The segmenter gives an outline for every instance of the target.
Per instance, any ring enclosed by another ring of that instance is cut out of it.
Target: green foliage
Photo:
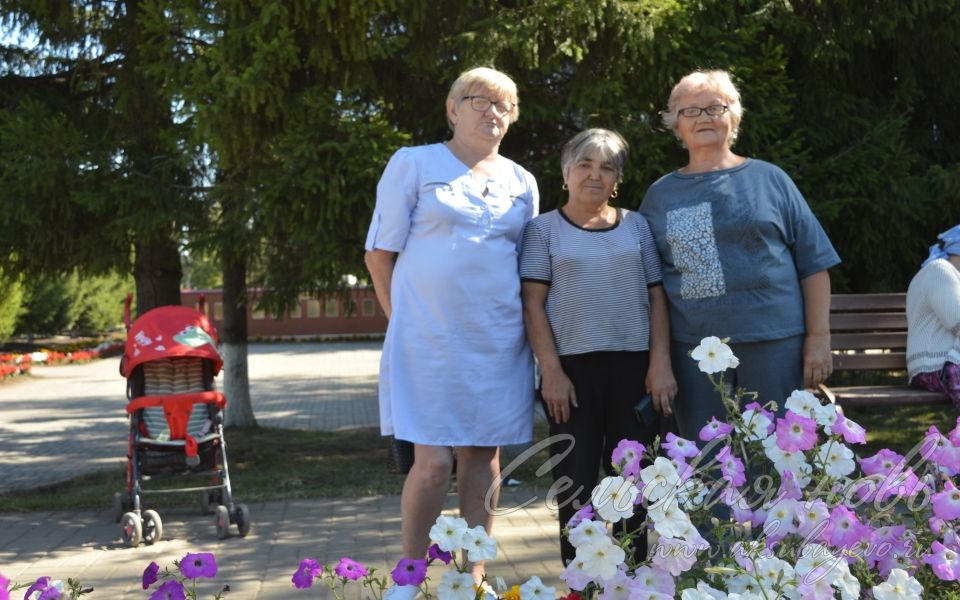
[[[83,277],[76,272],[65,275],[56,275],[26,279],[24,283],[23,313],[17,321],[16,333],[30,335],[47,335],[65,333],[101,334],[117,327],[122,324],[123,299],[133,286],[131,278],[113,274]]]
[[[935,235],[960,220],[960,124],[953,104],[960,95],[960,79],[948,76],[960,62],[960,0],[791,1],[567,0],[408,0],[254,0],[118,2],[0,0],[5,23],[41,36],[36,48],[6,45],[0,55],[0,203],[12,210],[0,212],[0,252],[16,253],[16,271],[41,273],[129,269],[131,248],[143,240],[167,245],[185,235],[191,253],[211,258],[243,256],[253,284],[270,289],[263,302],[280,307],[301,292],[335,289],[345,273],[363,274],[362,243],[380,170],[398,146],[440,141],[448,136],[443,103],[450,84],[461,71],[482,63],[507,71],[519,84],[521,116],[500,149],[538,176],[544,211],[563,202],[558,156],[564,141],[586,126],[615,127],[633,146],[618,202],[636,208],[651,182],[686,163],[686,153],[661,124],[659,113],[677,79],[695,68],[724,68],[734,73],[746,110],[735,151],[781,165],[797,182],[845,260],[834,272],[835,289],[855,292],[903,290]],[[156,269],[144,264],[138,274],[139,289]],[[166,261],[172,254],[138,249]]]
[[[0,268],[0,343],[6,341],[13,335],[17,320],[22,312],[22,305],[23,291],[19,278],[6,274]]]

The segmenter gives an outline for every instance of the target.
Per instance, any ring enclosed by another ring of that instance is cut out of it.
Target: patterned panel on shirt
[[[681,275],[681,297],[686,300],[695,300],[725,295],[726,287],[712,222],[711,204],[703,203],[694,206],[674,209],[667,212],[666,219],[666,236],[672,252],[674,264]]]

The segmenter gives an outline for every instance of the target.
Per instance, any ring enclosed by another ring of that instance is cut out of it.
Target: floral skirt
[[[960,412],[960,365],[948,362],[944,366],[940,371],[922,373],[914,377],[911,382],[911,386],[922,389],[944,393],[950,397],[956,409]]]

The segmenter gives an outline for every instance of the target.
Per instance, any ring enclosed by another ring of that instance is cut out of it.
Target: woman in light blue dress
[[[470,526],[482,525],[490,532],[493,506],[485,508],[485,496],[499,473],[498,446],[530,442],[532,432],[533,404],[533,361],[524,332],[518,272],[518,245],[525,223],[537,214],[539,195],[532,174],[498,153],[500,142],[518,115],[516,86],[509,77],[491,68],[476,68],[462,74],[452,86],[445,106],[453,136],[448,142],[400,149],[390,160],[377,187],[377,201],[366,243],[366,261],[380,302],[389,319],[382,357],[379,390],[382,433],[415,443],[414,464],[404,484],[401,507],[404,557],[420,559],[427,554],[429,530],[444,505],[456,447],[460,513]],[[390,598],[412,598],[417,588],[402,586],[391,590]],[[483,563],[472,565],[475,579],[483,577]]]

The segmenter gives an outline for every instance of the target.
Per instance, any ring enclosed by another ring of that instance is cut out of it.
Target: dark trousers
[[[596,352],[560,357],[561,366],[574,387],[579,407],[571,407],[571,419],[566,423],[557,423],[548,417],[551,435],[570,434],[575,439],[572,450],[567,443],[551,444],[551,457],[554,458],[570,450],[551,470],[555,482],[567,477],[575,484],[556,496],[559,509],[561,556],[565,565],[575,558],[576,550],[563,535],[563,528],[579,508],[589,503],[592,491],[598,482],[601,468],[607,475],[615,475],[611,463],[611,454],[622,439],[638,440],[648,447],[659,430],[659,424],[642,424],[634,410],[635,405],[645,393],[645,380],[649,363],[648,352]],[[634,538],[633,558],[638,562],[646,558],[646,531],[641,531]],[[629,531],[637,531],[645,518],[645,511],[637,504],[634,516],[626,522]],[[615,525],[615,532],[623,531],[623,521]]]

